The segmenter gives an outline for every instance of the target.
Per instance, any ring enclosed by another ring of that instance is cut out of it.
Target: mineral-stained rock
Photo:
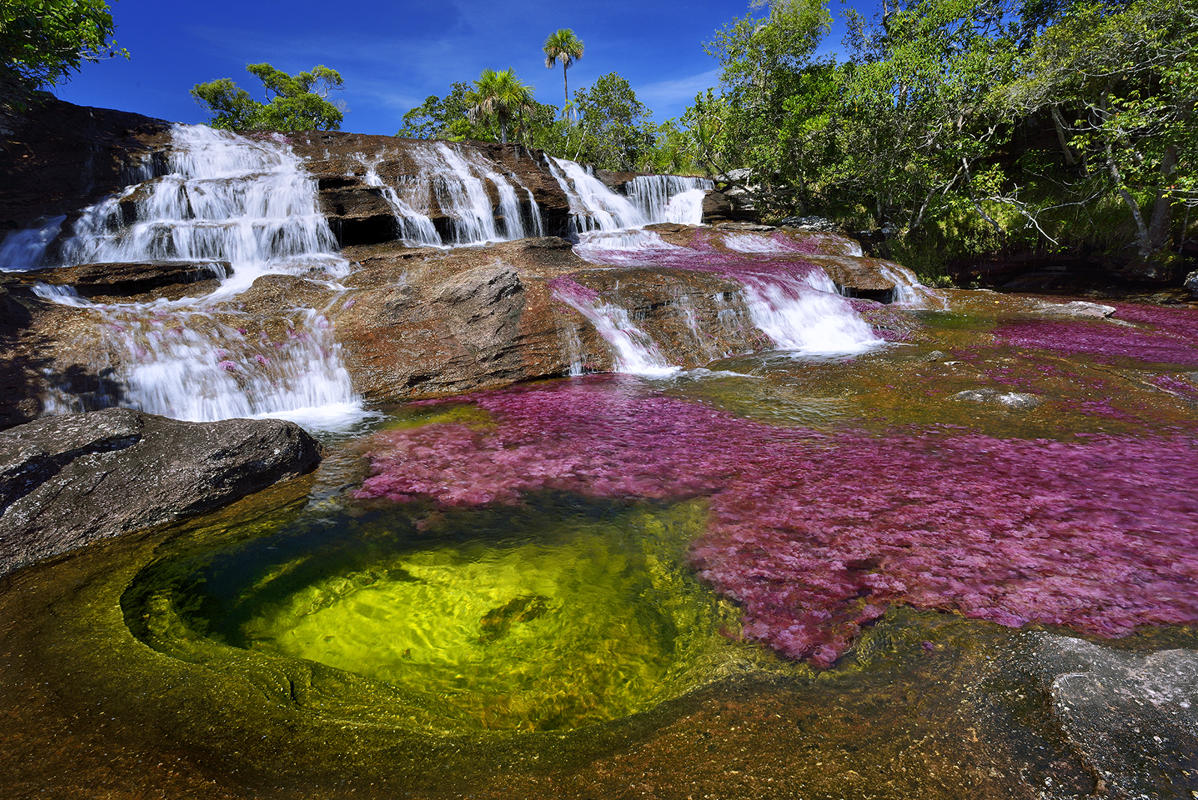
[[[279,420],[230,420],[212,423],[189,423],[117,408],[83,414],[43,418],[0,433],[0,574],[80,547],[97,540],[157,525],[216,508],[274,483],[312,470],[320,459],[320,445],[295,424]]]

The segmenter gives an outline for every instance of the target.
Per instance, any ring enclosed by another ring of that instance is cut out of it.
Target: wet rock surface
[[[56,286],[71,286],[80,296],[97,299],[129,298],[162,289],[171,289],[159,296],[181,296],[185,293],[199,294],[216,287],[216,282],[231,274],[231,266],[226,262],[184,262],[159,261],[136,263],[98,263],[40,269],[19,273],[18,278],[23,282],[41,282]]]
[[[278,420],[231,420],[214,423],[187,423],[124,409],[110,409],[86,414],[44,418],[0,433],[0,575],[32,562],[73,550],[96,540],[161,524],[219,507],[276,482],[308,472],[320,461],[320,445],[295,424]]]
[[[1123,652],[1077,639],[1041,633],[1032,634],[1031,664],[1051,697],[1052,713],[1071,745],[1099,777],[1100,792],[1107,796],[1141,798],[1187,798],[1198,788],[1198,651],[1177,648],[1145,654]]]

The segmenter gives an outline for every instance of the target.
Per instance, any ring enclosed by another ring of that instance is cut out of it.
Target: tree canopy
[[[904,0],[887,4],[871,19],[849,9],[847,54],[840,60],[817,55],[829,18],[821,0],[781,0],[755,4],[749,15],[720,30],[707,48],[722,68],[719,89],[700,94],[682,118],[699,160],[713,176],[746,167],[760,207],[771,216],[816,212],[885,232],[893,253],[917,265],[1017,247],[1091,252],[1096,260],[1134,260],[1145,279],[1166,268],[1189,234],[1182,208],[1198,205],[1198,132],[1194,112],[1198,97],[1198,0]]]
[[[104,0],[4,0],[0,9],[0,102],[21,104],[33,90],[54,85],[80,69],[81,64],[120,54],[128,55],[113,40],[115,28],[110,8]]]
[[[474,122],[493,122],[499,129],[501,142],[506,142],[509,126],[513,120],[533,108],[535,103],[531,87],[521,82],[512,69],[498,71],[486,68],[474,83],[474,87],[465,97],[468,118]]]
[[[209,123],[214,127],[241,131],[264,130],[293,131],[338,129],[343,118],[342,110],[327,99],[330,91],[341,88],[343,83],[341,75],[333,69],[318,64],[313,70],[290,75],[267,63],[249,64],[246,69],[262,82],[268,102],[259,102],[228,78],[197,84],[191,90],[191,94],[213,114]]]

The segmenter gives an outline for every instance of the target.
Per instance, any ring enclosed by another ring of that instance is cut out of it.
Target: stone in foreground
[[[0,433],[0,574],[78,548],[95,541],[212,510],[272,484],[311,471],[320,460],[321,445],[298,426],[287,421],[238,419],[209,423],[182,422],[126,409],[113,408],[84,414],[43,418]]]

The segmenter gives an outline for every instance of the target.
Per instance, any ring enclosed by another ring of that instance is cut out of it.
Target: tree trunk
[[[1167,245],[1172,229],[1172,201],[1163,193],[1155,199],[1148,227],[1148,242],[1154,253],[1163,250]],[[1172,145],[1166,148],[1161,164],[1161,171],[1164,178],[1163,184],[1168,185],[1176,172],[1177,156],[1177,147]]]
[[[567,107],[569,103],[568,90],[567,64],[563,61],[563,80],[564,90],[563,117],[564,119],[568,114]]]

